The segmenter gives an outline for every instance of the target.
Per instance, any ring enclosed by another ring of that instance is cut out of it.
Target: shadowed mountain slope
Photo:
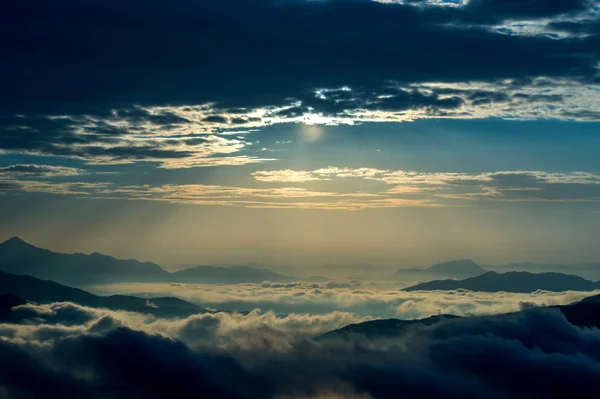
[[[4,320],[12,308],[22,305],[28,302],[19,297],[11,293],[7,293],[5,294],[0,294],[0,320]]]
[[[398,336],[405,332],[410,328],[418,326],[425,326],[432,325],[444,320],[457,318],[460,316],[448,315],[438,315],[416,320],[384,319],[382,320],[376,320],[349,325],[333,331],[328,332],[314,339],[317,340],[340,339],[347,339],[354,335],[362,335],[371,338],[388,338]]]
[[[401,320],[397,319],[375,320],[349,325],[336,330],[331,331],[314,338],[318,341],[327,340],[347,340],[352,338],[361,336],[370,339],[399,337],[411,329],[426,326],[432,326],[436,324],[444,322],[455,323],[461,323],[465,320],[476,318],[480,318],[484,319],[490,317],[502,318],[517,315],[523,312],[534,311],[550,311],[557,310],[561,312],[569,323],[579,327],[592,328],[600,328],[600,295],[596,295],[582,300],[573,304],[529,309],[524,310],[520,312],[489,316],[478,316],[462,317],[451,315],[439,315],[417,320]]]
[[[463,289],[472,291],[491,292],[498,292],[529,293],[541,290],[557,292],[568,291],[591,291],[600,288],[600,283],[590,281],[578,276],[556,273],[540,273],[538,274],[526,272],[509,272],[500,274],[495,272],[488,272],[482,275],[461,280],[439,280],[427,282],[404,288],[404,291],[433,290],[452,290]]]
[[[81,254],[67,254],[57,253],[44,249],[38,248],[24,241],[18,237],[14,237],[0,244],[0,270],[10,273],[34,276],[43,279],[50,279],[64,284],[77,285],[86,285],[113,282],[136,281],[148,281],[167,280],[170,274],[154,263],[146,262],[140,262],[136,260],[120,260],[97,253],[89,255]]]
[[[124,295],[102,296],[97,296],[83,290],[66,286],[52,281],[38,279],[30,276],[16,275],[0,271],[0,293],[11,293],[25,300],[40,303],[65,302],[73,302],[84,306],[147,313],[163,317],[186,317],[193,314],[204,312],[205,310],[195,305],[174,297],[167,297],[147,299]]]
[[[56,253],[49,250],[36,247],[17,237],[12,238],[0,244],[0,270],[13,274],[33,276],[37,278],[51,280],[63,284],[75,286],[87,286],[107,283],[128,282],[165,282],[223,284],[248,283],[259,283],[266,280],[275,282],[310,281],[314,278],[320,281],[327,280],[319,277],[299,278],[280,274],[267,269],[247,266],[196,266],[170,273],[153,263],[134,260],[121,260],[97,253],[88,255],[79,253],[73,254]]]
[[[415,268],[397,270],[394,275],[399,278],[424,279],[428,279],[444,277],[449,278],[462,278],[480,275],[488,271],[470,259],[464,259],[462,260],[458,260],[439,263],[423,269]]]

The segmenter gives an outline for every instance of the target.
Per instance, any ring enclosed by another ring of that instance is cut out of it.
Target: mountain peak
[[[472,260],[470,259],[460,259],[462,260],[457,260],[439,263],[428,268],[427,270],[434,272],[455,272],[468,273],[478,272],[482,273],[486,271],[486,270]]]
[[[0,244],[1,245],[17,247],[31,246],[31,245],[18,236],[14,236]]]

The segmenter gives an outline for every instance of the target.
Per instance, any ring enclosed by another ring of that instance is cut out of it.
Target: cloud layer
[[[373,168],[328,167],[310,171],[284,170],[265,170],[253,172],[252,176],[259,186],[247,187],[201,184],[121,184],[110,182],[98,182],[68,181],[56,182],[38,179],[52,177],[73,177],[87,173],[82,169],[43,165],[13,165],[0,168],[0,192],[11,193],[25,192],[75,196],[88,198],[122,200],[155,201],[184,204],[236,206],[255,208],[354,210],[378,208],[463,206],[473,201],[534,202],[598,202],[600,198],[600,175],[588,172],[552,173],[541,171],[503,171],[474,174],[449,172],[428,173],[399,170],[384,170]],[[379,184],[359,191],[336,188],[336,184],[349,180],[360,180]],[[306,188],[305,184],[322,182],[328,182],[328,189],[316,188]],[[272,187],[263,187],[266,182]]]
[[[0,149],[21,154],[68,157],[94,164],[148,162],[164,168],[261,163],[273,158],[256,155],[243,135],[248,129],[286,121],[307,123],[354,123],[366,121],[408,121],[420,118],[479,118],[599,120],[599,10],[593,1],[512,1],[479,0],[470,2],[337,0],[320,1],[226,0],[199,5],[196,1],[180,0],[167,6],[157,3],[93,1],[84,4],[66,0],[50,5],[37,1],[1,6],[3,37],[0,49],[6,61],[0,68],[0,81],[5,95],[0,99]]]
[[[206,308],[243,311],[256,308],[272,310],[278,314],[300,313],[323,314],[339,311],[355,314],[361,317],[373,317],[411,319],[422,318],[441,313],[459,315],[507,313],[519,310],[523,303],[550,306],[570,303],[592,294],[584,292],[566,292],[556,293],[540,291],[532,294],[494,293],[485,293],[465,291],[436,291],[410,292],[400,291],[398,287],[404,284],[377,284],[357,281],[337,282],[332,281],[327,283],[281,283],[265,282],[261,284],[211,285],[193,284],[125,284],[96,286],[91,288],[94,292],[105,295],[115,293],[128,294],[135,293],[151,296],[177,296]]]
[[[373,398],[454,397],[458,398],[511,397],[518,395],[534,398],[569,395],[589,395],[599,388],[600,335],[597,330],[585,330],[573,326],[556,310],[532,309],[518,314],[450,320],[431,326],[414,328],[393,339],[314,342],[309,336],[325,327],[329,328],[354,319],[340,313],[323,316],[290,315],[284,318],[253,312],[246,316],[222,314],[192,316],[183,320],[158,320],[139,315],[84,308],[67,302],[43,306],[25,305],[14,310],[24,318],[18,324],[0,324],[0,391],[9,395],[45,395],[50,392],[63,397],[154,397],[194,395],[229,398],[333,398],[340,397]]]

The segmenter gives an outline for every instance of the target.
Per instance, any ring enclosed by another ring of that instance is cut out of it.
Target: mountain
[[[186,269],[172,273],[170,277],[171,281],[195,283],[220,283],[224,284],[247,283],[259,283],[266,280],[276,282],[285,282],[299,280],[294,277],[285,276],[270,270],[245,266],[198,266]]]
[[[343,339],[347,339],[354,335],[363,335],[372,338],[388,338],[400,335],[410,328],[417,326],[426,326],[434,324],[444,320],[457,318],[460,316],[448,315],[438,315],[418,320],[406,320],[392,319],[374,320],[356,324],[352,324],[333,331],[328,332],[315,338],[315,340]]]
[[[56,253],[49,250],[36,247],[17,237],[13,237],[0,244],[0,270],[13,274],[28,275],[38,278],[55,281],[62,284],[74,286],[83,286],[107,283],[134,282],[220,283],[224,284],[245,283],[259,283],[267,280],[275,282],[310,281],[327,281],[324,277],[316,277],[301,278],[279,274],[268,269],[246,266],[196,266],[170,273],[153,263],[134,260],[121,260],[97,253],[93,253],[89,255],[77,253],[73,254]]]
[[[509,317],[517,313],[508,313],[494,316],[480,316],[462,317],[450,315],[439,315],[417,320],[401,320],[397,319],[375,320],[349,325],[336,330],[331,331],[314,338],[318,341],[334,339],[346,340],[354,336],[360,335],[370,339],[397,337],[403,334],[411,328],[421,326],[428,326],[445,321],[450,321],[454,323],[461,323],[465,320],[475,317],[485,318],[488,317]],[[548,309],[557,309],[562,312],[568,322],[578,327],[595,328],[600,328],[600,295],[586,298],[573,304],[548,307]]]
[[[511,263],[498,265],[486,265],[485,267],[490,270],[502,273],[512,271],[525,271],[538,273],[545,272],[552,272],[576,275],[591,280],[600,280],[600,264],[595,263],[585,264],[551,264],[528,262],[515,262]]]
[[[462,259],[464,260],[459,260],[444,262],[433,265],[426,269],[428,271],[434,273],[449,273],[464,274],[481,273],[485,273],[486,270],[473,261],[469,259]]]
[[[102,296],[97,296],[83,290],[66,286],[52,281],[38,279],[30,276],[18,275],[0,271],[0,293],[11,293],[25,300],[40,303],[65,302],[73,302],[84,306],[147,313],[162,317],[186,317],[193,314],[205,312],[202,308],[177,298],[171,297],[153,298],[147,299],[124,295]]]
[[[420,279],[443,278],[463,278],[475,276],[483,274],[488,271],[470,259],[463,259],[461,260],[457,260],[439,263],[424,269],[415,268],[409,269],[400,269],[395,272],[395,276],[407,279]]]
[[[600,328],[600,297],[593,301],[586,301],[585,299],[577,303],[568,305],[557,306],[553,307],[560,309],[570,323],[579,327],[594,328]]]
[[[495,272],[487,272],[485,274],[461,280],[437,280],[415,285],[410,287],[404,288],[404,291],[431,290],[452,290],[463,289],[472,291],[493,292],[499,292],[530,293],[539,290],[543,290],[557,292],[575,290],[573,291],[591,291],[600,288],[600,283],[590,281],[578,276],[570,275],[559,273],[541,273],[537,274],[526,272],[509,272],[500,274]]]
[[[19,297],[11,293],[7,293],[5,294],[0,294],[0,320],[4,320],[7,316],[12,308],[28,303],[26,301]]]
[[[154,263],[146,262],[140,262],[136,260],[120,260],[97,253],[89,255],[81,254],[62,254],[39,248],[29,244],[18,237],[13,237],[0,244],[0,270],[10,273],[34,276],[38,278],[51,280],[70,285],[85,285],[115,282],[138,281],[151,281],[168,280],[170,274]]]

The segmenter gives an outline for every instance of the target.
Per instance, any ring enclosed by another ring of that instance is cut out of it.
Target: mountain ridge
[[[65,284],[80,285],[139,280],[143,281],[167,278],[169,273],[157,265],[151,262],[140,262],[134,259],[122,260],[95,252],[89,255],[79,253],[67,254],[54,252],[50,250],[37,247],[28,243],[19,237],[15,236],[0,244],[0,270],[15,274],[30,275],[38,278],[52,280]]]
[[[594,282],[578,276],[559,273],[544,273],[514,272],[498,273],[493,270],[481,275],[460,280],[435,280],[404,288],[403,291],[432,290],[452,290],[463,289],[472,291],[489,292],[499,292],[530,293],[539,290],[556,292],[569,291],[592,291],[596,289],[600,289],[600,282]]]
[[[181,283],[243,283],[254,282],[259,283],[266,280],[278,282],[288,282],[313,279],[310,277],[305,279],[292,276],[286,276],[268,269],[256,268],[248,266],[195,266],[170,273],[153,262],[141,262],[134,259],[119,259],[96,252],[90,254],[76,253],[69,254],[56,252],[29,244],[18,236],[14,236],[0,244],[0,270],[13,274],[28,275],[42,279],[52,280],[65,285],[84,286],[106,283],[127,282],[158,282]]]
[[[25,275],[17,275],[6,272],[0,270],[0,293],[11,294],[28,301],[39,303],[66,302],[72,302],[83,306],[147,313],[163,317],[186,317],[193,314],[206,312],[205,309],[175,297],[142,298],[125,295],[99,296],[78,288],[71,287],[49,280],[44,280]]]
[[[487,270],[472,260],[470,259],[461,259],[442,262],[423,268],[398,269],[393,275],[397,277],[405,277],[423,279],[434,277],[462,278],[474,276],[486,273]]]
[[[412,328],[432,325],[443,322],[460,322],[463,320],[474,318],[497,317],[506,317],[528,311],[543,310],[558,310],[563,314],[567,321],[575,326],[587,328],[600,328],[600,295],[594,295],[570,304],[536,308],[523,310],[516,312],[505,313],[497,315],[464,316],[448,315],[436,315],[414,320],[390,319],[384,319],[372,320],[360,323],[351,324],[338,329],[327,332],[314,338],[315,341],[321,341],[333,339],[338,340],[347,340],[354,336],[363,336],[369,339],[388,338],[398,337]]]

